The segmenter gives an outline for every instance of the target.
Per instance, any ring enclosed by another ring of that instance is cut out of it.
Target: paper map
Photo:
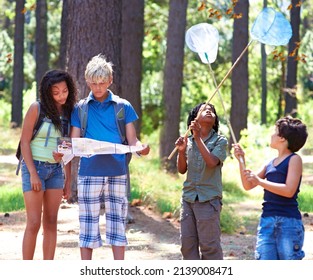
[[[135,153],[142,150],[144,148],[141,146],[131,146],[102,141],[95,140],[88,138],[76,138],[60,137],[58,140],[58,152],[65,154],[62,158],[63,162],[65,165],[72,160],[75,156],[86,157],[90,157],[94,155],[105,154],[116,154]]]

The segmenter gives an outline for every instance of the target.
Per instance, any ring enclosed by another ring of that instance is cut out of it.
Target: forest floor
[[[126,250],[125,260],[181,260],[179,236],[179,221],[163,218],[152,210],[147,207],[142,206],[130,207],[131,214],[134,218],[134,223],[127,224],[127,235],[129,243]],[[79,229],[78,214],[78,208],[77,204],[72,204],[62,203],[59,211],[58,234],[58,238],[55,259],[60,260],[79,260],[80,256],[78,240]],[[10,212],[8,217],[4,213],[0,213],[0,260],[21,260],[22,257],[21,248],[26,217],[24,211]],[[249,228],[240,228],[235,234],[222,234],[222,244],[225,260],[253,260],[254,258],[256,223],[249,224]],[[306,254],[305,259],[313,261],[313,213],[303,218],[305,226],[305,239],[304,250]],[[260,213],[260,209],[252,202],[247,202],[236,205],[236,211],[240,211],[241,215],[253,215]],[[104,243],[103,247],[94,250],[93,255],[93,259],[103,259],[112,260],[112,253],[110,247]],[[37,241],[37,246],[35,254],[35,259],[42,259],[41,247],[42,243],[42,233],[39,233]],[[100,217],[102,238],[105,238],[105,216]]]
[[[130,212],[134,219],[134,223],[127,224],[127,236],[129,244],[126,248],[125,260],[181,260],[179,234],[180,222],[176,219],[170,219],[163,217],[148,206],[135,206],[130,208]],[[224,255],[224,260],[253,260],[256,237],[256,231],[258,219],[261,212],[261,205],[257,205],[253,200],[249,200],[231,206],[242,219],[246,220],[245,227],[238,228],[234,234],[222,234],[221,238]],[[60,205],[58,224],[58,238],[55,259],[60,260],[80,260],[79,241],[79,236],[78,205],[64,202]],[[16,211],[8,213],[0,213],[0,260],[22,260],[22,242],[26,221],[26,216],[25,211]],[[302,213],[305,227],[305,237],[304,248],[306,260],[313,260],[313,213]],[[113,260],[111,249],[104,241],[103,247],[94,250],[93,255],[93,259],[99,260],[104,259]],[[34,259],[42,259],[42,232],[40,232],[37,239],[37,244]],[[105,239],[105,216],[101,216],[100,219],[102,239]],[[313,178],[308,177],[303,179],[311,184]],[[9,160],[9,158],[2,159],[0,161]],[[5,180],[9,178],[0,178],[0,180]]]

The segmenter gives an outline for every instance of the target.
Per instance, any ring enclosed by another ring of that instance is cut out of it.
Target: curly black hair
[[[62,107],[62,116],[63,116],[70,120],[72,110],[77,101],[77,88],[73,78],[69,73],[63,70],[53,69],[55,70],[50,70],[45,73],[40,83],[39,88],[39,97],[42,108],[45,112],[47,117],[51,120],[55,127],[62,133],[62,125],[59,113],[55,104],[52,93],[52,86],[57,83],[64,81],[66,82],[68,89],[68,96],[66,102]]]
[[[200,109],[202,105],[206,104],[207,103],[203,102],[195,106],[189,113],[189,115],[187,121],[187,127],[188,129],[191,123],[197,116]],[[207,104],[208,105],[212,108],[212,110],[216,116],[215,122],[213,128],[216,131],[214,132],[218,132],[219,126],[219,119],[215,109],[214,105],[210,103]],[[191,132],[192,134],[192,131]]]
[[[276,124],[275,124],[278,130],[278,135],[286,139],[288,143],[288,149],[292,152],[296,152],[301,149],[304,145],[307,139],[308,135],[306,125],[302,123],[300,119],[294,118],[287,116],[277,120]]]

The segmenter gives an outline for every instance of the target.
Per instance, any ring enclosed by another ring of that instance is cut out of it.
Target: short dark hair
[[[278,130],[278,135],[281,137],[285,138],[288,142],[288,149],[292,152],[296,152],[300,150],[304,145],[307,139],[308,135],[306,126],[300,119],[287,116],[277,120],[276,124],[275,124]]]
[[[215,109],[214,105],[210,103],[206,103],[204,102],[195,106],[189,113],[189,115],[187,121],[187,127],[188,129],[191,123],[197,116],[200,109],[202,105],[209,105],[212,109],[213,112],[216,116],[215,122],[213,128],[216,131],[214,132],[218,132],[219,126],[219,119]]]

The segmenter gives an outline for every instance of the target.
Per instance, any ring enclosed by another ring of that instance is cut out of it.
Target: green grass
[[[298,198],[299,208],[301,212],[313,212],[313,187],[308,185],[302,185],[300,191]]]
[[[158,132],[141,141],[150,144],[151,150],[150,155],[139,158],[133,157],[130,165],[131,177],[131,199],[141,199],[145,205],[148,205],[161,214],[165,212],[171,212],[175,218],[179,218],[181,194],[182,194],[182,186],[186,175],[170,174],[162,170],[158,154]],[[236,211],[236,204],[246,200],[255,200],[256,204],[262,204],[262,190],[255,193],[253,191],[245,192],[241,186],[237,160],[229,157],[225,161],[222,171],[223,181],[223,210],[221,214],[221,223],[222,231],[226,233],[231,233],[248,224],[255,223],[258,219],[257,215],[252,216],[248,214],[241,218]],[[5,164],[0,162],[0,212],[7,212],[24,209],[24,203],[21,188],[21,181],[20,176],[15,175],[16,164]],[[0,155],[14,154],[20,135],[20,130],[13,130],[8,128],[0,127],[0,140],[3,144],[0,150]],[[299,197],[300,210],[306,212],[313,212],[313,188],[307,185],[302,185]],[[312,165],[307,163],[304,167],[304,174],[312,174]],[[249,162],[253,163],[253,147],[250,147]],[[254,147],[255,150],[261,147]],[[259,158],[260,153],[257,153]]]
[[[0,189],[0,212],[9,212],[13,211],[22,210],[25,208],[24,203],[22,192],[21,188],[3,186]]]

